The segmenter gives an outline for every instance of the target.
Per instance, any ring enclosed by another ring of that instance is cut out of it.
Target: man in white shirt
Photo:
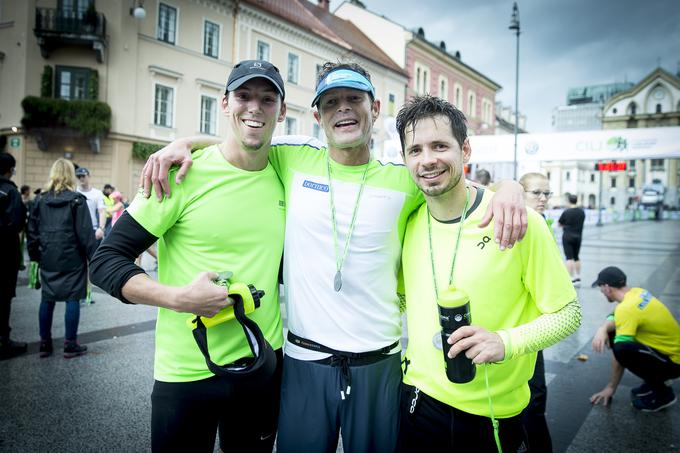
[[[82,194],[87,198],[87,204],[91,217],[93,228],[95,231],[95,238],[99,241],[104,237],[104,227],[106,223],[106,212],[103,193],[98,189],[90,186],[90,173],[88,169],[84,167],[80,167],[75,171],[78,182],[78,186],[77,191]]]

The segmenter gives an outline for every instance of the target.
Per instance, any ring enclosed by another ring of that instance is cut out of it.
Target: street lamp
[[[508,28],[511,30],[515,30],[517,39],[516,40],[516,75],[515,98],[515,110],[514,133],[514,152],[513,171],[514,179],[517,180],[517,146],[518,124],[518,90],[519,68],[519,45],[520,27],[519,12],[517,2],[513,2],[513,10],[511,18],[511,22]]]

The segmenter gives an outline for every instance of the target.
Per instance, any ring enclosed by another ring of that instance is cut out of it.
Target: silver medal
[[[335,275],[334,280],[334,288],[336,292],[339,292],[342,286],[342,277],[341,272],[342,271],[338,270]]]

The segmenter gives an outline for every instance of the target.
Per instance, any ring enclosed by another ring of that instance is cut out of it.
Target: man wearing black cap
[[[654,412],[670,406],[676,402],[676,397],[671,387],[664,381],[680,377],[680,326],[666,306],[644,289],[627,287],[627,276],[618,267],[610,266],[601,271],[591,287],[598,287],[609,302],[618,302],[614,312],[598,330],[592,342],[593,349],[597,352],[601,352],[607,347],[613,351],[612,372],[609,383],[603,390],[591,396],[590,401],[594,404],[602,403],[606,406],[615,393],[625,368],[643,379],[643,383],[631,390],[632,405],[637,409],[649,412]]]
[[[152,396],[152,451],[213,451],[218,428],[222,451],[271,451],[275,436],[278,412],[283,339],[278,296],[278,271],[282,253],[285,215],[283,188],[267,158],[274,127],[285,118],[283,81],[276,67],[265,61],[244,61],[235,66],[229,77],[221,106],[227,121],[227,135],[221,143],[201,149],[194,154],[193,170],[179,187],[171,176],[173,196],[162,204],[139,195],[117,222],[91,262],[91,277],[93,282],[124,302],[159,306],[156,330],[155,381]],[[232,302],[225,287],[214,284],[219,271],[234,273],[229,281],[250,284],[264,292],[259,307],[245,319],[224,322],[206,329],[196,320],[194,330],[186,323],[197,315],[211,318]],[[135,258],[157,240],[159,249],[158,282],[150,279],[134,262]]]

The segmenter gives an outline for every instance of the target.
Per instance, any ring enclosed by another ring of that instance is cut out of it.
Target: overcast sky
[[[625,81],[638,82],[656,68],[659,60],[662,67],[672,73],[677,73],[680,60],[680,0],[519,0],[521,29],[520,44],[519,111],[527,115],[527,127],[530,132],[552,132],[551,116],[553,107],[566,104],[567,89],[571,87]],[[463,61],[503,86],[496,99],[514,107],[516,37],[508,28],[512,10],[512,0],[362,0],[367,8],[411,29],[424,27],[426,39],[434,42],[445,41],[449,52],[461,51]],[[331,8],[339,6],[342,0],[331,1]]]

